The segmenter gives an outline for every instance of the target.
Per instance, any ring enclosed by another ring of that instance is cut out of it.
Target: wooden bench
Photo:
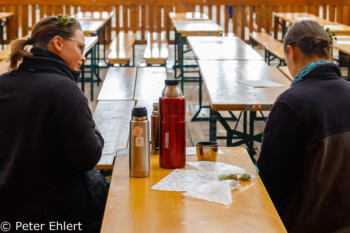
[[[168,43],[165,32],[153,32],[147,34],[147,45],[144,54],[144,59],[146,60],[146,64],[150,66],[150,65],[157,64],[164,66],[166,65],[166,61],[168,58]]]
[[[291,75],[287,66],[281,66],[277,68],[288,78],[288,79],[292,81],[293,80],[293,76]]]
[[[134,100],[134,93],[136,78],[136,73],[137,71],[135,67],[109,67],[104,81],[97,100],[99,101],[112,100]]]
[[[252,47],[254,47],[257,45],[261,45],[264,47],[265,53],[265,60],[270,66],[270,62],[275,59],[279,59],[279,66],[284,65],[285,65],[285,61],[283,47],[283,43],[277,40],[271,36],[267,33],[263,32],[253,32],[251,33],[250,34],[250,38],[252,43]]]
[[[120,31],[117,36],[112,42],[109,47],[109,52],[106,59],[111,63],[109,64],[118,64],[128,66],[130,65],[131,56],[133,56],[133,66],[135,66],[134,43],[135,45],[136,38],[136,34],[131,31],[128,32]]]
[[[285,60],[283,45],[281,42],[281,45],[278,46],[274,45],[269,45],[265,47],[265,52],[266,50],[267,54],[266,56],[268,65],[270,65],[270,62],[275,59],[279,59],[279,63],[278,67],[281,66],[286,65]]]

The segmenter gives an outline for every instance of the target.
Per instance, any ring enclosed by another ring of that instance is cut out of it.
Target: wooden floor
[[[186,146],[195,146],[196,142],[209,140],[209,122],[191,122],[191,119],[198,109],[198,92],[199,90],[198,83],[191,83],[187,82],[185,85],[184,92],[187,104],[186,115],[187,126],[186,141]],[[95,110],[97,102],[97,97],[102,85],[101,83],[98,87],[97,83],[94,84],[94,101],[90,101],[90,84],[86,82],[85,87],[85,94],[89,101],[89,105],[92,112]],[[169,45],[169,59],[167,62],[167,70],[168,78],[174,78],[174,72],[172,68],[174,61],[174,49],[173,45]],[[137,45],[135,53],[136,55],[136,66],[144,66],[146,62],[142,59],[145,46],[143,45]],[[255,133],[260,133],[264,130],[265,123],[261,121],[255,123]],[[204,84],[203,97],[203,105],[209,105],[208,94]],[[218,136],[223,136],[227,133],[222,126],[218,122]],[[202,109],[200,116],[209,116],[209,109]],[[103,80],[107,71],[107,68],[102,68],[100,72],[101,77]],[[257,158],[259,153],[260,147],[260,143],[255,143],[255,146],[257,153],[255,157]],[[225,140],[219,140],[219,145],[223,146],[227,145]],[[238,129],[242,129],[243,126],[240,122],[238,125]],[[238,116],[239,112],[234,112],[235,115]],[[232,122],[232,128],[236,122]],[[267,115],[266,111],[263,115]],[[246,145],[241,145],[244,147]]]

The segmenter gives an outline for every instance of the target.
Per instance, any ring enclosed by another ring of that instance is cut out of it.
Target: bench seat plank
[[[279,46],[273,45],[269,45],[264,48],[279,59],[281,60],[285,60],[284,52],[283,47],[283,45],[277,45]]]
[[[107,56],[107,60],[112,64],[127,64],[130,62],[132,54],[133,46],[136,40],[136,34],[131,31],[130,31],[126,33],[122,31],[120,33],[119,31],[117,38],[112,41],[109,47],[109,52]]]
[[[278,46],[282,44],[283,43],[279,41],[274,38],[267,33],[263,32],[253,32],[251,33],[250,34],[250,38],[259,44],[263,45],[265,48],[267,45],[272,46]]]
[[[145,58],[147,64],[165,64],[165,63],[168,58],[168,42],[166,36],[166,32],[153,32],[147,34],[147,45],[144,54],[144,60]]]

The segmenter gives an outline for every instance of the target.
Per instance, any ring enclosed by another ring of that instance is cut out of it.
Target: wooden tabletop
[[[177,33],[180,33],[182,37],[193,36],[220,36],[222,32],[223,34],[223,29],[213,21],[209,20],[205,21],[201,21],[195,21],[191,22],[183,21],[173,21],[175,29],[176,29]]]
[[[319,17],[315,15],[304,12],[287,12],[283,13],[277,12],[273,12],[273,14],[274,16],[279,18],[287,22],[293,23],[296,22],[306,20],[314,20],[319,19]]]
[[[87,53],[92,49],[94,45],[96,45],[98,41],[98,37],[96,36],[87,36],[89,37],[85,37],[85,48],[83,54],[85,57],[86,53]]]
[[[272,106],[276,98],[284,91],[288,89],[290,85],[290,81],[285,78],[283,74],[272,69],[263,61],[259,60],[240,61],[234,60],[198,60],[200,71],[208,90],[212,109],[217,111],[240,110],[269,110]],[[275,84],[280,84],[284,86],[272,87],[255,87],[241,83],[247,80],[256,84],[261,81],[271,81]]]
[[[136,78],[136,67],[110,67],[107,73],[98,97],[98,101],[107,100],[134,100],[134,94]]]
[[[337,40],[334,40],[334,45],[333,43],[332,47],[346,54],[350,55],[350,36],[336,36]]]
[[[14,15],[14,13],[12,12],[0,12],[0,19],[2,19],[10,17]]]
[[[104,147],[102,153],[103,156],[114,156],[117,150],[127,147],[129,132],[129,126],[131,117],[132,109],[135,105],[135,101],[99,101],[96,107],[94,114],[94,119],[98,128],[102,135],[104,139]]]
[[[184,19],[183,13],[169,13],[169,16],[174,25],[175,28],[178,34],[179,32],[183,37],[190,36],[218,36],[223,32],[223,28],[222,28],[217,24],[213,21],[208,19],[208,20],[203,19],[203,20],[188,19]]]
[[[0,64],[0,75],[4,73],[10,71],[8,70],[9,66],[9,62],[5,61],[1,61]]]
[[[88,36],[92,34],[96,34],[98,31],[100,29],[106,24],[108,20],[103,19],[99,20],[92,20],[80,19],[79,21],[81,25],[83,32],[85,36]]]
[[[276,13],[274,11],[274,16],[292,24],[296,22],[299,22],[305,20],[310,20],[318,22],[320,25],[326,28],[330,28],[330,30],[334,31],[339,35],[349,35],[350,33],[350,26],[343,24],[326,20],[318,17],[318,16],[311,14],[303,12],[296,12]]]
[[[174,20],[179,21],[188,21],[205,20],[209,20],[209,18],[205,13],[195,12],[191,12],[179,13],[171,12],[170,11],[169,16],[172,21]]]
[[[208,37],[188,37],[187,39],[190,46],[193,52],[197,59],[204,60],[264,60],[253,48],[237,37],[214,37],[210,36]]]
[[[165,80],[167,77],[166,71],[165,67],[139,67],[137,71],[137,77],[135,91],[135,95],[134,99],[137,100],[156,100],[160,97],[165,86]]]
[[[129,160],[128,155],[123,155],[116,158],[115,164],[101,231],[102,233],[127,232],[175,232],[189,233],[198,232],[202,233],[213,232],[263,232],[276,233],[286,232],[283,224],[270,199],[260,178],[250,181],[241,183],[241,189],[232,191],[233,201],[232,205],[227,206],[185,196],[180,192],[150,190],[150,188],[171,172],[174,169],[161,169],[159,166],[159,157],[155,155],[151,155],[151,168],[150,177],[144,178],[129,178]],[[245,148],[235,148],[220,148],[224,154],[217,157],[217,161],[223,162],[241,167],[256,176],[258,175]],[[195,155],[187,155],[187,161],[198,161]]]

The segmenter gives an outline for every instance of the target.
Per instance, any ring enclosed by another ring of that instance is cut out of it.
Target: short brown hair
[[[41,48],[46,49],[49,42],[52,38],[56,36],[60,36],[64,38],[69,38],[73,37],[76,30],[82,30],[81,26],[78,20],[75,20],[74,23],[63,24],[59,21],[57,16],[49,16],[42,19],[34,25],[31,35],[30,39],[33,43],[33,46]],[[18,39],[11,42],[11,53],[9,58],[10,64],[10,70],[16,70],[20,61],[27,56],[33,56],[30,52],[25,51],[24,49],[27,44],[27,39]]]
[[[330,38],[328,34],[325,29],[320,26],[317,22],[313,21],[302,21],[296,23],[291,26],[286,35],[283,42],[284,50],[287,55],[287,51],[286,49],[287,45],[295,46],[299,48],[305,55],[309,57],[317,54],[321,58],[328,58],[330,50]]]

